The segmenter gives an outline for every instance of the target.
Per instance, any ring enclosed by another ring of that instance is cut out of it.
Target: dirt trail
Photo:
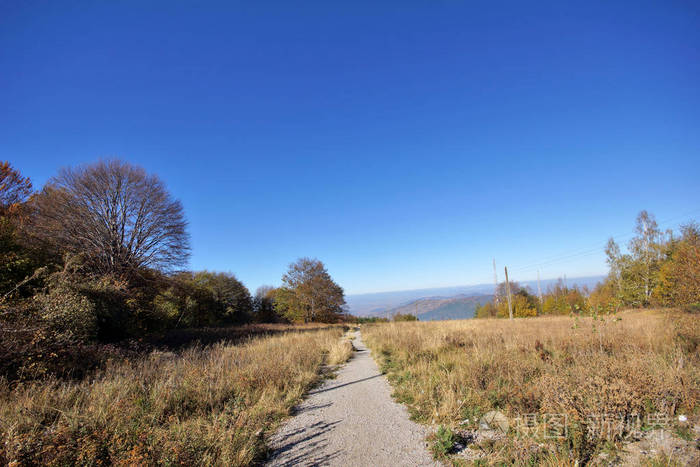
[[[353,358],[339,370],[337,378],[330,380],[310,392],[308,398],[296,409],[295,416],[286,422],[272,438],[270,444],[273,451],[268,465],[275,466],[310,465],[351,466],[412,466],[437,465],[425,448],[426,429],[410,420],[406,409],[392,400],[390,387],[386,379],[380,372],[358,333],[354,343],[357,350]]]

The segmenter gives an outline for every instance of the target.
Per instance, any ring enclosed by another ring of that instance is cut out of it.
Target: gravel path
[[[437,465],[425,448],[426,429],[410,420],[406,409],[392,400],[390,387],[386,379],[380,372],[369,351],[364,345],[358,332],[354,341],[357,351],[352,359],[338,371],[337,378],[327,381],[309,393],[308,397],[296,410],[295,416],[288,420],[270,440],[272,452],[268,465],[275,466],[318,465],[339,466],[414,466]]]

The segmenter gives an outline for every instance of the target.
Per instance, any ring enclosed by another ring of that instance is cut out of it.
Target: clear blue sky
[[[287,264],[301,256],[319,257],[347,292],[354,293],[491,282],[491,258],[510,267],[515,280],[536,278],[536,263],[556,259],[540,267],[543,277],[579,276],[606,272],[601,246],[609,236],[631,233],[636,212],[648,208],[667,227],[700,214],[700,3],[693,1],[635,2],[482,2],[428,1],[413,2],[189,2],[1,1],[0,6],[0,159],[8,159],[39,187],[60,167],[117,155],[160,175],[185,207],[192,237],[192,268],[232,271],[252,289],[262,284],[278,284]]]

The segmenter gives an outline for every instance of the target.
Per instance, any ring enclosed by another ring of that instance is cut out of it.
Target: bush
[[[228,274],[203,271],[198,273],[185,272],[177,274],[166,281],[167,286],[153,300],[153,308],[158,321],[166,327],[187,327],[214,326],[228,324],[239,324],[249,321],[252,313],[252,300],[248,289],[232,275]]]
[[[405,314],[398,313],[393,316],[393,321],[398,322],[405,321],[403,322],[414,321],[418,321],[418,317],[412,314],[407,313]]]
[[[437,431],[433,436],[430,448],[433,455],[436,459],[442,459],[452,452],[457,439],[456,435],[450,428],[440,425]]]
[[[0,305],[0,381],[6,380],[12,384],[18,382],[50,377],[71,378],[79,379],[91,373],[97,368],[102,367],[107,360],[120,360],[128,356],[135,356],[138,352],[133,349],[84,342],[76,338],[76,334],[63,332],[65,325],[57,327],[57,321],[50,323],[44,320],[42,316],[43,309],[37,306],[37,300],[26,300],[8,305]],[[58,304],[57,299],[52,306]],[[79,305],[83,300],[77,300]]]
[[[480,319],[489,318],[496,318],[498,311],[496,307],[493,302],[488,302],[483,305],[477,304],[475,311],[475,317]]]
[[[94,304],[84,296],[65,286],[61,286],[51,289],[46,293],[36,295],[34,299],[41,319],[46,323],[46,328],[54,333],[60,340],[68,342],[80,341],[84,342],[94,339],[97,334],[97,323]]]
[[[672,243],[668,249],[668,258],[661,266],[658,275],[658,285],[653,292],[653,298],[656,303],[667,306],[690,305],[700,303],[700,226],[693,223],[683,227],[681,239]]]

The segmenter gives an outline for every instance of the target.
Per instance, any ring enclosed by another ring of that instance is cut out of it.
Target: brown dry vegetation
[[[92,379],[79,382],[53,380],[24,383],[13,389],[6,383],[0,383],[0,464],[32,465],[167,464],[249,465],[264,453],[266,435],[302,396],[305,391],[319,380],[324,365],[340,363],[348,359],[353,347],[348,340],[342,340],[343,327],[288,333],[283,335],[253,339],[239,345],[220,343],[207,347],[192,347],[179,354],[155,352],[138,361],[114,363]]]
[[[643,422],[649,414],[686,415],[697,418],[700,389],[700,358],[698,352],[700,321],[696,315],[674,311],[632,311],[602,317],[546,317],[512,320],[481,320],[380,324],[363,326],[363,336],[388,374],[398,400],[407,404],[414,418],[424,423],[440,424],[455,429],[477,429],[479,417],[491,409],[500,410],[512,420],[526,414],[566,414],[568,418],[568,436],[556,442],[541,438],[516,441],[511,430],[508,438],[476,448],[487,455],[489,462],[529,462],[558,464],[590,461],[596,453],[616,448],[629,432],[605,437],[590,429],[590,415],[603,414],[632,418],[637,414]]]

